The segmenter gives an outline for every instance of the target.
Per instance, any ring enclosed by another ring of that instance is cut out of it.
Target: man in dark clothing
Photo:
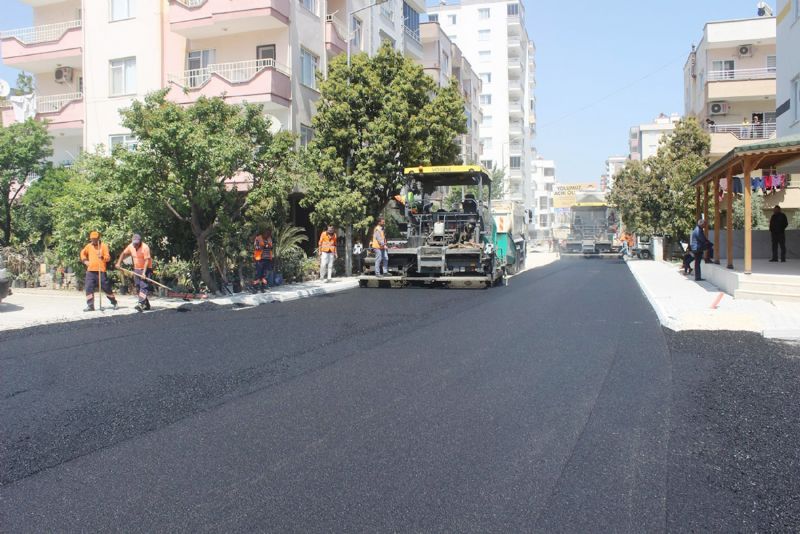
[[[697,225],[691,234],[690,243],[690,247],[694,256],[694,266],[695,280],[699,281],[703,280],[701,276],[701,265],[704,251],[709,247],[709,242],[705,235],[704,230],[707,224],[704,219],[699,219]]]
[[[769,229],[771,234],[772,252],[772,258],[768,261],[773,262],[778,262],[778,246],[780,246],[781,255],[780,258],[781,263],[786,261],[786,250],[785,231],[788,225],[788,221],[786,216],[782,211],[779,205],[774,206],[774,212],[770,220]]]

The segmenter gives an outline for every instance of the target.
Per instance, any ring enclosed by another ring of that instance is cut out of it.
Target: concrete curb
[[[644,281],[635,270],[630,268],[629,262],[626,259],[625,264],[629,271],[634,277],[640,289],[648,300],[656,313],[661,325],[674,331],[678,331],[681,323],[669,315],[664,307],[661,303],[650,290]]]

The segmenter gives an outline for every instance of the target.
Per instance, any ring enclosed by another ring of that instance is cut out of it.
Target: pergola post
[[[695,221],[692,222],[695,223],[699,220],[701,213],[701,202],[700,204],[701,196],[701,187],[702,186],[698,185],[694,188],[696,189],[695,208]]]
[[[727,180],[726,211],[727,214],[726,219],[727,241],[726,239],[727,264],[727,269],[734,269],[733,260],[733,168],[729,166],[726,179]]]
[[[715,264],[720,264],[719,258],[720,256],[721,232],[721,218],[720,193],[719,176],[715,176],[714,179],[714,244],[715,258],[713,258]]]
[[[744,274],[751,274],[752,270],[752,199],[751,186],[752,158],[746,157],[744,161],[744,182],[743,186],[744,192]]]
[[[703,188],[703,218],[707,223],[709,219],[709,190],[710,186],[709,182],[705,182]]]

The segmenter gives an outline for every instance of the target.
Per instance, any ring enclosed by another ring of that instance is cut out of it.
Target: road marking
[[[716,298],[715,299],[711,306],[712,309],[717,309],[720,303],[724,296],[724,292],[720,292]]]

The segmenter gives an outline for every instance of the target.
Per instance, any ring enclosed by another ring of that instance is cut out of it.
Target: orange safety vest
[[[106,272],[106,263],[111,259],[107,245],[104,243],[100,243],[99,249],[90,243],[89,242],[82,250],[80,254],[81,261],[88,260],[89,264],[87,268],[88,271],[97,272],[97,271]]]
[[[255,261],[259,261],[263,259],[272,260],[272,255],[273,243],[271,237],[266,240],[260,235],[255,238],[254,245],[254,257]]]
[[[147,269],[152,267],[152,261],[149,247],[144,243],[141,244],[138,250],[131,243],[127,246],[123,254],[127,253],[132,257],[134,269]]]
[[[322,233],[318,243],[320,252],[327,253],[332,253],[336,251],[337,241],[337,236],[334,234],[330,236],[327,231]]]
[[[384,230],[378,224],[375,228],[371,245],[372,248],[381,249],[386,249],[386,244]]]

